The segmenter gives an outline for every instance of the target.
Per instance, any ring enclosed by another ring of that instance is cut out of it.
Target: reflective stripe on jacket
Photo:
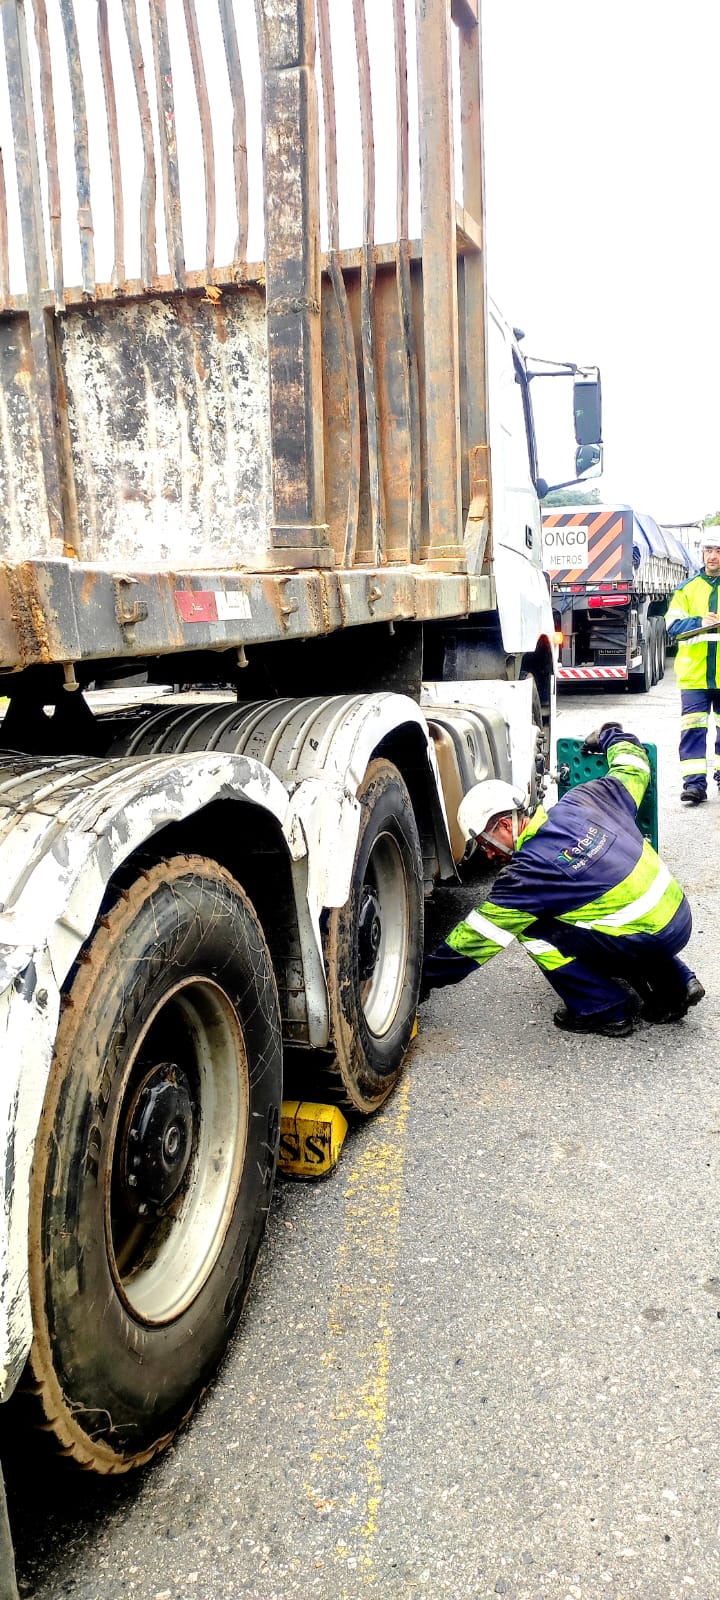
[[[720,578],[712,579],[701,573],[681,586],[672,597],[666,616],[667,636],[677,644],[676,677],[679,687],[686,689],[718,688],[718,671],[717,652],[720,634],[710,633],[685,643],[682,638],[684,633],[700,626],[704,615],[719,611],[718,599]]]

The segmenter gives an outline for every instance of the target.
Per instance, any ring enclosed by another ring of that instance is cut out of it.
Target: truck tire
[[[30,1217],[30,1285],[34,1333],[30,1388],[63,1453],[90,1470],[113,1474],[140,1465],[169,1443],[212,1376],[241,1313],[266,1223],[276,1163],[281,1099],[281,1039],[276,984],[261,927],[244,893],[228,872],[206,858],[182,855],[155,864],[106,908],[71,974],[64,997],[53,1066],[35,1152]]]
[[[665,675],[665,671],[667,648],[667,639],[665,618],[661,616],[656,619],[657,629],[657,648],[658,670],[658,681],[662,681]]]
[[[647,693],[652,686],[652,639],[650,633],[641,643],[642,661],[642,668],[629,676],[629,687],[632,693]]]
[[[651,665],[651,683],[653,687],[659,680],[659,643],[657,618],[654,616],[648,619],[648,641],[650,653]]]
[[[531,808],[535,809],[542,799],[545,789],[544,776],[549,771],[550,755],[550,742],[549,727],[544,727],[542,704],[537,681],[533,676],[531,704],[531,717],[533,726],[536,730],[535,753],[529,779],[529,791]],[[533,675],[524,671],[521,674],[521,680]]]
[[[329,991],[334,1064],[324,1075],[323,1089],[351,1115],[369,1114],[385,1101],[399,1078],[415,1019],[423,953],[423,870],[421,849],[410,797],[398,769],[384,758],[371,761],[358,793],[362,815],[349,898],[343,907],[330,911],[325,940],[325,957]]]

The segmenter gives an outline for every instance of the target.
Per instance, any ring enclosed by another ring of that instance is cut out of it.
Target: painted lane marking
[[[357,1600],[359,1572],[369,1585],[378,1582],[374,1548],[382,1499],[382,1449],[386,1426],[392,1350],[391,1310],[399,1252],[410,1082],[406,1073],[388,1107],[374,1121],[371,1135],[352,1166],[346,1188],[343,1232],[337,1247],[334,1278],[337,1285],[327,1308],[327,1346],[320,1356],[320,1367],[326,1375],[316,1449],[312,1453],[315,1480],[304,1485],[314,1508],[338,1518],[338,1535],[329,1552],[330,1558],[348,1570],[348,1586],[338,1600]]]

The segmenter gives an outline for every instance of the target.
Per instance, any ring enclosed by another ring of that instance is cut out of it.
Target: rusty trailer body
[[[71,0],[3,0],[2,20],[14,162],[4,139],[0,193],[0,669],[219,648],[316,635],[353,624],[490,612],[496,602],[488,553],[489,502],[480,40],[476,0],[434,0],[407,17],[404,0],[393,0],[391,80],[375,87],[375,99],[395,95],[395,240],[375,244],[376,151],[373,134],[373,78],[364,3],[353,3],[355,88],[332,71],[346,7],[315,0],[260,0],[239,31],[231,0],[218,0],[216,17],[198,16],[194,2],[97,5],[76,16]],[[363,233],[352,248],[340,248],[343,202],[337,134],[338,97],[357,92]],[[253,139],[262,125],[264,260],[247,260]],[[232,215],[232,259],[216,261],[220,180]],[[460,99],[462,194],[456,199],[452,120],[453,56]],[[246,89],[257,51],[261,99],[254,131]],[[421,245],[409,238],[411,192],[419,183]],[[218,105],[225,106],[225,149],[213,127]],[[74,288],[66,285],[68,255],[81,274]],[[183,157],[198,181],[183,188]],[[410,21],[418,62],[407,62]],[[200,257],[190,266],[192,227]]]
[[[64,1454],[93,1471],[126,1472],[167,1445],[209,1382],[240,1316],[265,1227],[277,1160],[284,1094],[358,1118],[380,1107],[397,1083],[415,1023],[422,965],[424,899],[475,846],[457,819],[461,801],[497,777],[516,784],[532,806],[542,795],[554,699],[553,617],[542,569],[538,481],[527,371],[515,336],[486,297],[479,0],[205,0],[0,0],[0,693],[0,1024],[6,1044],[0,1110],[0,1400],[29,1377],[29,1402]]]

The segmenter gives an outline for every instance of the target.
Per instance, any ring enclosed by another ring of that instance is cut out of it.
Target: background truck
[[[526,369],[514,335],[486,299],[479,19],[476,0],[385,7],[383,51],[358,0],[352,36],[330,0],[166,7],[165,0],[35,4],[32,36],[22,0],[4,0],[0,210],[0,668],[7,705],[0,732],[0,988],[4,1054],[0,1099],[0,1398],[15,1391],[77,1464],[110,1474],[147,1461],[188,1417],[240,1318],[271,1201],[285,1068],[297,1095],[339,1103],[351,1117],[373,1112],[395,1086],[414,1023],[422,956],[424,896],[464,855],[456,808],[468,788],[500,775],[535,791],[541,784],[554,698],[553,620],[542,564],[534,437]],[[351,102],[362,201],[359,239],[343,242],[342,116]],[[375,243],[376,187],[391,177],[396,236]],[[375,163],[377,105],[393,107],[380,170]],[[584,375],[574,407],[587,433],[594,378]],[[259,196],[263,258],[247,256]],[[452,76],[459,96],[460,150],[453,151]],[[419,195],[419,240],[409,232],[413,186]]]
[[[702,568],[702,547],[705,522],[701,519],[693,522],[662,524],[663,532],[679,543],[687,553],[689,561],[689,575]]]
[[[590,506],[543,511],[543,559],[550,581],[559,652],[558,681],[611,680],[627,681],[632,691],[645,692],[663,676],[666,652],[665,614],[670,596],[688,574],[689,556],[677,540],[650,517],[625,506]]]

